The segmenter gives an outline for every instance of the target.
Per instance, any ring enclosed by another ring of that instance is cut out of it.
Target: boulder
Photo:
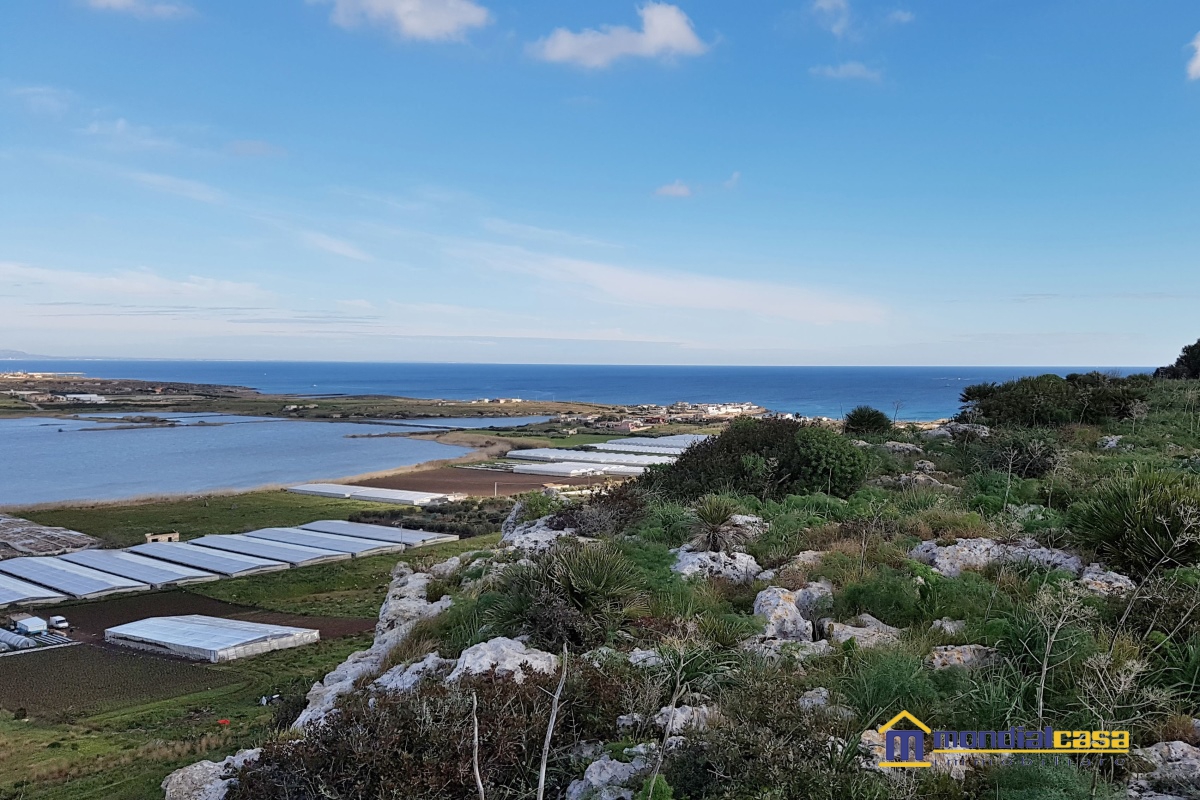
[[[730,553],[707,551],[692,551],[687,545],[677,550],[676,561],[671,570],[686,578],[697,576],[713,578],[722,578],[737,583],[751,583],[763,569],[750,555],[743,553]]]
[[[977,438],[987,438],[990,434],[990,430],[987,426],[974,424],[951,422],[923,432],[922,437],[928,439]]]
[[[653,719],[655,725],[671,734],[678,734],[690,728],[700,731],[706,730],[719,719],[719,712],[714,708],[705,705],[695,706],[683,705],[675,708],[663,706]]]
[[[656,650],[640,649],[634,649],[628,654],[629,661],[633,666],[644,667],[655,667],[663,665],[665,663],[661,655]]]
[[[948,617],[943,618],[933,621],[930,626],[931,630],[942,633],[948,636],[958,636],[965,632],[966,624],[966,620],[954,620]]]
[[[574,537],[574,530],[569,528],[558,531],[548,526],[551,518],[547,516],[536,520],[513,526],[503,533],[501,539],[501,546],[513,547],[528,554],[544,552],[550,549],[558,539],[565,537]]]
[[[756,616],[762,616],[766,618],[764,637],[796,641],[812,641],[813,637],[812,623],[803,617],[797,606],[797,597],[791,592],[780,587],[770,587],[758,593],[755,600],[753,609]]]
[[[849,442],[854,446],[860,448],[867,448],[872,446],[871,443],[861,440],[853,439]]]
[[[741,643],[742,649],[768,659],[777,659],[786,655],[802,661],[808,658],[824,656],[832,652],[832,648],[828,641],[820,640],[812,642],[788,640],[756,636]]]
[[[1097,447],[1101,449],[1117,449],[1120,445],[1123,436],[1119,435],[1108,435],[1100,438],[1097,443]]]
[[[1082,570],[1082,562],[1078,557],[1060,550],[1042,547],[1034,539],[1023,539],[1013,544],[1002,544],[988,538],[968,539],[958,538],[953,545],[941,546],[932,541],[921,542],[910,553],[910,557],[929,565],[937,572],[948,577],[956,577],[965,569],[982,569],[993,563],[1031,561],[1046,567],[1068,571],[1078,575]]]
[[[435,652],[426,655],[423,659],[407,665],[400,665],[390,669],[374,681],[370,686],[375,690],[401,693],[411,691],[416,688],[424,677],[450,671],[458,663],[452,659],[443,659]]]
[[[806,582],[803,587],[793,593],[795,597],[795,605],[802,615],[809,619],[813,619],[817,614],[827,612],[832,603],[833,587],[831,583],[826,580],[822,580]]]
[[[166,800],[223,800],[233,779],[225,776],[230,775],[247,763],[257,760],[261,752],[260,748],[242,751],[219,762],[201,761],[170,773],[163,781],[161,785]]]
[[[436,578],[443,579],[452,575],[456,572],[464,565],[470,563],[471,558],[479,551],[470,551],[452,557],[429,568],[429,574]]]
[[[777,576],[777,571],[772,569],[766,569],[755,576],[755,580],[758,581],[769,582],[774,580]]]
[[[1133,592],[1136,588],[1135,582],[1128,577],[1119,573],[1106,570],[1099,564],[1093,563],[1085,569],[1079,579],[1080,583],[1090,591],[1107,596],[1121,596]]]
[[[454,669],[447,678],[447,682],[453,682],[468,674],[475,675],[494,671],[497,676],[510,677],[517,683],[523,682],[526,672],[555,673],[558,667],[558,656],[533,648],[527,648],[524,643],[505,637],[498,637],[470,647],[463,651]]]
[[[832,641],[840,644],[853,639],[859,647],[868,648],[892,644],[898,641],[902,631],[886,624],[868,614],[863,614],[850,621],[856,624],[845,624],[833,622],[826,623],[826,637]]]
[[[637,758],[631,763],[618,761],[605,754],[588,766],[582,778],[574,781],[569,785],[566,795],[567,800],[631,800],[634,792],[627,785],[637,777],[647,766],[645,759]]]
[[[899,455],[919,455],[924,453],[923,449],[919,446],[914,444],[891,441],[883,443],[882,447],[891,453]]]
[[[1147,800],[1165,793],[1187,797],[1200,796],[1200,749],[1181,741],[1158,742],[1149,747],[1132,750],[1131,755],[1150,764],[1154,768],[1147,772],[1132,774],[1129,784],[1129,796]]]
[[[426,591],[430,576],[424,573],[413,573],[411,567],[401,561],[392,571],[393,578],[381,609],[372,646],[368,649],[354,653],[311,688],[307,696],[308,705],[293,724],[294,729],[301,730],[310,723],[321,723],[333,709],[339,697],[351,691],[362,678],[378,675],[393,648],[406,638],[412,627],[421,619],[440,613],[451,606],[451,598],[445,597],[430,603],[426,598]]]
[[[951,493],[957,493],[961,491],[959,487],[939,481],[934,475],[915,471],[909,473],[892,476],[881,476],[871,480],[869,484],[885,488],[924,488]]]
[[[957,667],[969,668],[981,666],[991,663],[997,655],[997,651],[993,648],[980,645],[972,644],[970,645],[957,645],[934,647],[930,655],[925,658],[926,665],[935,670]]]
[[[916,473],[931,475],[937,471],[937,466],[931,461],[922,459],[915,462],[913,466],[913,471]]]
[[[739,529],[750,539],[758,538],[770,528],[769,524],[760,517],[754,515],[736,514],[731,516],[726,526]]]
[[[802,694],[798,702],[800,709],[806,711],[819,711],[829,715],[847,719],[854,717],[856,713],[847,707],[832,703],[829,690],[823,687],[819,687]]]
[[[801,568],[811,566],[819,566],[824,556],[826,551],[807,550],[801,552],[792,558],[785,568],[790,567],[797,567]]]

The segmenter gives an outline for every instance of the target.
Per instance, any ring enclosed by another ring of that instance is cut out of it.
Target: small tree
[[[1044,646],[1035,655],[1040,663],[1036,694],[1036,710],[1039,721],[1044,717],[1044,695],[1049,673],[1069,660],[1069,655],[1062,655],[1061,648],[1055,649],[1071,633],[1073,628],[1093,622],[1097,616],[1097,611],[1085,602],[1087,595],[1085,589],[1073,582],[1043,585],[1030,604],[1030,610],[1044,636]]]
[[[893,427],[893,421],[882,411],[866,405],[860,405],[849,412],[843,422],[843,431],[848,434],[879,434],[889,432]]]

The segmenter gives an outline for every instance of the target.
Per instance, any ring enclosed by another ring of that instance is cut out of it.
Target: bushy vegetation
[[[1159,368],[1155,373],[1155,377],[1180,380],[1189,380],[1200,379],[1200,339],[1198,341],[1183,348],[1179,356],[1172,365]]]
[[[1080,543],[1094,550],[1108,562],[1140,576],[1148,575],[1157,569],[1193,565],[1200,561],[1200,476],[1138,468],[1129,474],[1108,479],[1089,494],[1088,498],[1071,507],[1070,520],[1073,533]]]
[[[1094,372],[1083,374],[1071,374],[1064,378],[1054,375],[1026,377],[1002,383],[986,383],[969,386],[961,394],[963,409],[957,418],[963,422],[974,422],[997,426],[1040,427],[1073,424],[1097,424],[1128,417],[1138,403],[1146,400],[1150,376],[1138,375],[1122,378]]]
[[[354,513],[349,517],[353,521],[419,529],[435,532],[452,534],[465,538],[485,535],[496,532],[513,507],[514,499],[506,497],[489,498],[467,498],[462,500],[417,508],[392,506]],[[547,497],[543,502],[549,513],[560,505],[552,498]]]
[[[852,435],[883,434],[892,430],[893,422],[884,412],[869,406],[861,405],[848,412],[843,421],[844,433]]]
[[[827,429],[784,419],[744,419],[735,421],[722,433],[688,448],[674,464],[651,467],[636,483],[644,492],[677,501],[691,501],[708,494],[738,494],[778,500],[788,495],[820,492],[839,497],[849,496],[862,485],[867,469],[867,457],[841,436]]]

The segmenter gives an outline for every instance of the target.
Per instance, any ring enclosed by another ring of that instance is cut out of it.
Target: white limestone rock
[[[1165,792],[1186,797],[1200,797],[1200,749],[1181,741],[1158,742],[1152,746],[1131,751],[1131,755],[1149,763],[1154,768],[1148,772],[1132,774],[1129,784],[1129,797],[1147,800]]]
[[[899,455],[919,455],[924,453],[924,450],[918,445],[893,441],[883,443],[882,447],[891,453]]]
[[[163,781],[161,785],[166,800],[223,800],[233,780],[226,777],[246,764],[257,760],[261,752],[261,748],[242,751],[219,762],[204,760],[172,772]]]
[[[849,442],[854,446],[860,448],[867,448],[872,446],[871,443],[861,440],[853,439]]]
[[[549,527],[549,522],[551,518],[549,516],[514,526],[502,535],[501,546],[513,547],[528,554],[540,553],[549,550],[561,537],[574,537],[574,530],[570,528],[556,530]]]
[[[942,633],[950,637],[958,636],[964,633],[966,628],[966,620],[954,620],[948,617],[943,618],[933,621],[930,626],[931,630]]]
[[[661,655],[656,650],[640,649],[635,649],[630,652],[628,656],[630,664],[634,666],[650,668],[660,666],[665,663]]]
[[[443,579],[452,575],[465,565],[471,562],[471,558],[479,551],[470,551],[452,557],[429,568],[429,574],[436,578]]]
[[[802,711],[821,712],[828,715],[848,719],[854,717],[855,713],[852,709],[833,703],[828,688],[819,687],[802,694],[797,703]]]
[[[826,626],[826,635],[829,640],[841,644],[853,639],[859,647],[868,648],[893,644],[900,640],[901,630],[888,625],[868,614],[862,614],[850,621],[857,624],[848,624],[829,622]]]
[[[547,674],[555,673],[559,665],[557,656],[534,648],[529,648],[522,642],[506,637],[498,637],[470,647],[463,651],[454,669],[447,679],[448,683],[456,681],[465,675],[478,675],[494,670],[497,676],[510,677],[517,683],[523,682],[527,673],[537,672]]]
[[[993,648],[975,644],[968,645],[955,645],[934,647],[931,653],[926,659],[926,665],[935,670],[940,670],[955,667],[971,668],[985,665],[994,662],[998,652]]]
[[[569,785],[566,795],[567,800],[632,800],[633,792],[629,785],[647,766],[644,759],[636,758],[630,763],[618,761],[605,754],[588,766],[582,778],[574,781]]]
[[[799,661],[811,658],[827,655],[832,652],[832,648],[828,641],[822,639],[814,642],[788,640],[755,636],[741,643],[741,649],[769,659],[778,659],[788,655]]]
[[[951,422],[923,432],[922,437],[926,439],[949,439],[962,437],[967,438],[987,438],[990,434],[990,430],[987,426],[974,424]]]
[[[743,553],[730,553],[707,551],[692,551],[687,545],[677,550],[676,561],[671,570],[686,578],[697,576],[712,578],[722,578],[737,583],[751,583],[763,569],[750,555]]]
[[[1107,596],[1124,596],[1136,590],[1136,583],[1128,577],[1117,572],[1105,570],[1102,565],[1093,562],[1083,572],[1079,579],[1080,583],[1090,591]]]
[[[411,691],[416,688],[424,677],[450,671],[458,663],[452,659],[443,659],[436,652],[428,654],[422,659],[411,664],[397,666],[390,669],[374,681],[370,686],[375,690],[401,693]]]
[[[663,706],[653,719],[655,725],[671,734],[679,734],[688,729],[694,729],[698,731],[704,731],[717,722],[720,715],[716,708],[705,705],[695,706],[683,705],[675,708]]]
[[[807,550],[809,551],[803,551],[796,555],[785,567],[795,567],[800,568],[820,565],[824,556],[826,551]]]
[[[833,586],[828,580],[822,580],[806,582],[803,587],[794,592],[796,607],[805,618],[812,619],[819,614],[827,612],[831,606],[833,595]]]
[[[913,466],[913,471],[917,473],[931,475],[937,471],[936,465],[931,461],[922,459],[915,462]]]
[[[1119,447],[1123,436],[1119,435],[1107,435],[1099,439],[1097,445],[1098,448],[1107,450],[1116,449]]]
[[[812,641],[813,637],[812,623],[804,618],[797,607],[797,596],[788,590],[780,587],[768,587],[756,595],[753,609],[756,616],[766,617],[765,637],[796,641]]]
[[[408,564],[401,562],[392,571],[393,578],[386,598],[381,608],[374,641],[369,649],[354,653],[313,686],[307,695],[308,705],[293,724],[293,729],[302,730],[309,724],[323,722],[334,708],[338,698],[352,690],[360,679],[379,674],[392,649],[406,638],[412,627],[421,619],[438,614],[451,606],[451,598],[445,597],[435,602],[429,602],[425,595],[430,576],[424,573],[414,573]]]
[[[957,577],[965,569],[980,570],[993,563],[1031,561],[1046,567],[1068,571],[1078,575],[1082,570],[1082,562],[1078,557],[1061,550],[1042,547],[1034,539],[1024,539],[1012,544],[1002,544],[988,538],[968,539],[958,538],[953,545],[941,546],[932,541],[921,542],[910,553],[910,557],[929,565],[937,572],[948,577]]]

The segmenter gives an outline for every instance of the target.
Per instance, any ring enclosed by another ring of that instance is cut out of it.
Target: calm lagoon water
[[[120,428],[120,424],[71,419],[33,418],[0,419],[0,507],[64,501],[115,500],[149,495],[186,494],[333,479],[461,456],[469,449],[401,437],[363,437],[364,433],[415,432],[419,429],[354,423],[316,422],[222,415],[183,414],[159,416],[178,422],[174,427]],[[435,420],[438,426],[485,427],[489,425],[519,425],[545,417],[496,420]]]

